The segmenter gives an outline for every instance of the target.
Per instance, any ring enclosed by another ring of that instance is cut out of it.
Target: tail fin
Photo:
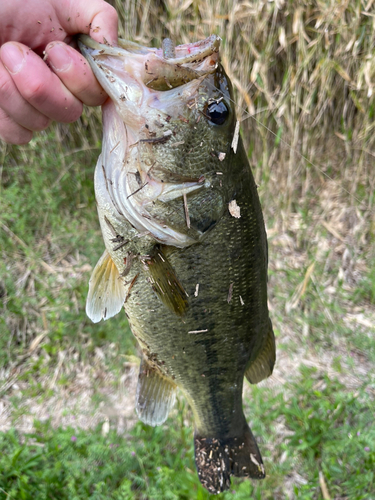
[[[196,435],[194,439],[195,449],[195,460],[199,478],[202,484],[210,493],[217,494],[230,488],[230,476],[245,477],[256,479],[262,479],[266,476],[261,455],[254,437],[246,422],[245,423],[242,433],[235,437],[223,438],[207,438]]]

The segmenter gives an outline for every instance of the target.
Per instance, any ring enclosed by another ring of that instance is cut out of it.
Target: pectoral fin
[[[175,384],[161,374],[157,369],[152,366],[144,359],[142,359],[139,375],[136,396],[136,411],[140,420],[149,425],[154,426],[162,424],[167,418],[169,413],[175,402],[176,388]]]
[[[99,322],[102,318],[105,320],[116,315],[121,309],[124,303],[126,295],[126,290],[123,281],[120,277],[119,272],[112,260],[107,250],[105,250],[95,267],[92,273],[89,283],[89,290],[86,303],[86,315],[95,323]]]
[[[163,253],[160,247],[158,246],[150,257],[144,261],[150,276],[150,281],[155,292],[165,305],[178,316],[183,316],[188,307],[187,295],[174,270],[167,258]]]
[[[275,339],[271,321],[269,321],[269,328],[267,334],[267,336],[262,348],[257,357],[247,368],[245,374],[248,381],[252,384],[256,384],[268,377],[272,374],[273,369],[276,359],[275,343]]]

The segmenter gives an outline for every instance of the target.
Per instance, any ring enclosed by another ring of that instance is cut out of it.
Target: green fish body
[[[237,131],[231,84],[219,61],[219,37],[212,36],[201,42],[174,47],[167,39],[161,49],[152,49],[121,40],[118,48],[102,45],[82,35],[79,45],[101,84],[110,97],[103,107],[103,146],[95,174],[95,187],[99,218],[106,248],[91,277],[86,311],[94,322],[114,316],[124,307],[132,331],[143,352],[136,395],[136,410],[140,419],[151,426],[165,421],[174,403],[177,387],[182,390],[193,411],[195,424],[195,457],[200,482],[213,494],[229,489],[231,475],[261,479],[265,474],[260,452],[243,413],[242,394],[244,375],[253,384],[271,375],[275,360],[275,343],[267,305],[267,242],[260,202],[245,150]]]

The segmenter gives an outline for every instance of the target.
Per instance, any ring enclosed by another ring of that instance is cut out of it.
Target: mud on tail
[[[254,437],[247,423],[242,432],[237,437],[223,438],[206,438],[195,435],[194,439],[195,449],[195,460],[199,478],[202,484],[210,493],[217,494],[226,490],[230,489],[230,476],[233,475],[237,477],[247,477],[255,479],[262,479],[266,476],[261,455]]]

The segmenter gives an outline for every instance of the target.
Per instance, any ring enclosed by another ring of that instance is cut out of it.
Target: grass
[[[156,46],[166,34],[183,43],[215,33],[222,37],[222,58],[235,87],[237,111],[262,202],[268,231],[270,256],[269,289],[271,313],[277,338],[278,360],[273,377],[255,387],[245,385],[245,412],[261,448],[268,476],[263,482],[233,481],[233,491],[217,497],[231,499],[375,499],[375,381],[373,368],[375,361],[375,270],[373,197],[375,182],[373,120],[374,116],[373,7],[370,2],[355,1],[189,1],[141,2],[114,0],[121,17],[120,32],[128,38]],[[210,495],[199,485],[193,459],[191,411],[181,398],[165,425],[154,429],[139,423],[134,414],[137,348],[124,314],[94,326],[84,314],[89,274],[104,249],[97,219],[93,186],[93,169],[100,150],[101,125],[98,110],[87,110],[79,122],[71,126],[56,125],[35,137],[28,147],[0,146],[0,432],[0,499],[58,498],[81,499],[207,499]]]
[[[0,483],[7,495],[0,498],[19,499],[39,498],[112,499],[207,499],[211,496],[201,487],[194,471],[194,459],[191,428],[184,422],[185,417],[190,421],[188,409],[180,399],[177,412],[162,427],[152,428],[139,422],[123,436],[103,424],[86,431],[71,427],[53,428],[50,420],[35,421],[33,432],[22,435],[13,429],[0,437],[0,442],[3,453],[0,459]],[[262,482],[256,483],[232,481],[232,490],[216,498],[274,498],[285,493],[285,480],[292,469],[298,468],[300,475],[292,490],[297,498],[312,499],[319,497],[319,472],[325,477],[334,498],[342,498],[344,491],[347,498],[371,499],[375,488],[375,432],[372,424],[375,405],[368,401],[367,389],[362,387],[354,393],[349,391],[336,379],[320,375],[316,369],[303,367],[300,371],[298,379],[286,388],[290,397],[257,387],[251,391],[251,405],[253,409],[254,431],[261,437],[268,477]],[[282,426],[288,429],[287,437],[272,451],[271,442],[286,436]]]

